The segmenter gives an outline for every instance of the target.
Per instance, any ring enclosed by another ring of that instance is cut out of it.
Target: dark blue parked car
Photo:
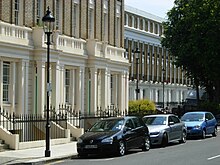
[[[217,122],[214,116],[211,112],[205,112],[199,111],[201,112],[188,112],[183,115],[181,119],[185,124],[187,128],[187,136],[200,136],[201,138],[205,138],[207,134],[212,134],[213,136],[217,136]]]

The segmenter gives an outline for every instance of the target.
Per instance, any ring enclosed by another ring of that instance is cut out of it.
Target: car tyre
[[[167,133],[165,133],[163,134],[162,145],[161,143],[162,147],[166,147],[168,144],[168,137]]]
[[[215,127],[214,132],[212,134],[213,137],[216,137],[218,133],[217,127]]]
[[[186,139],[187,135],[185,130],[184,132],[183,130],[181,140],[178,142],[182,143],[186,143]]]
[[[142,146],[142,151],[149,151],[150,149],[150,140],[149,136],[146,136],[144,139],[143,148]]]
[[[204,139],[206,138],[206,133],[205,129],[202,130],[202,134],[201,138]]]
[[[126,151],[126,149],[124,141],[120,140],[122,141],[119,141],[118,146],[118,155],[120,156],[124,156]]]

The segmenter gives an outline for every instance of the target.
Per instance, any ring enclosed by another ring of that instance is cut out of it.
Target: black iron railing
[[[44,115],[34,114],[27,114],[15,115],[15,113],[11,114],[5,111],[0,109],[0,125],[4,128],[11,132],[13,134],[19,134],[19,141],[22,142],[33,141],[40,140],[44,140],[45,138],[45,131],[46,119]],[[59,115],[50,115],[51,127],[51,139],[62,138],[66,137],[65,136],[65,130],[67,127],[67,117],[64,113]],[[58,125],[62,126],[60,127],[56,126]]]

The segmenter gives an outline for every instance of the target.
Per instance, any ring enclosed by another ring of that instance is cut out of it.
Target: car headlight
[[[84,141],[80,138],[78,138],[77,143],[82,143]]]
[[[199,129],[202,128],[198,125],[194,126],[195,129]]]
[[[113,138],[111,137],[107,138],[106,138],[101,141],[103,143],[107,143],[112,144],[113,142]]]

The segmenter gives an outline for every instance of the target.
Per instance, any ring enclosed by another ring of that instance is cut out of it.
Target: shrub
[[[156,108],[155,103],[147,99],[143,100],[135,100],[129,101],[129,115],[139,115],[141,116],[149,114],[155,114],[156,112]]]

